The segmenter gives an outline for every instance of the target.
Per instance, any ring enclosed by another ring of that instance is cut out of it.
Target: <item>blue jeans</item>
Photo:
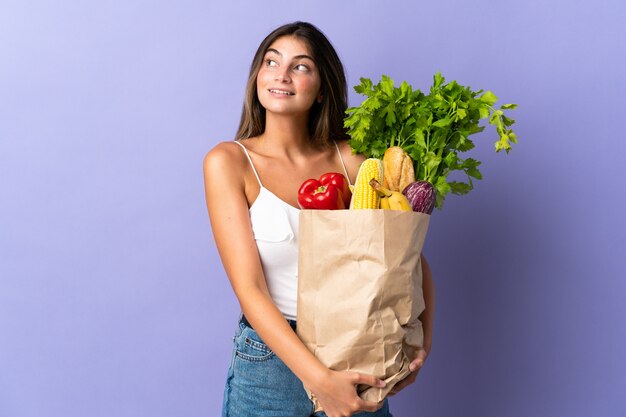
[[[304,389],[302,383],[262,340],[252,328],[240,322],[234,341],[234,347],[225,389],[222,413],[222,417],[326,417],[325,413],[321,412],[313,414],[314,408]],[[374,413],[363,412],[354,415],[354,417],[392,417],[388,408],[388,401],[385,399],[383,407]],[[295,321],[290,323],[295,331]]]

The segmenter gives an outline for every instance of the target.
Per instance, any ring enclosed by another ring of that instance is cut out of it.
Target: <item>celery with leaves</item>
[[[461,158],[460,154],[470,150],[475,146],[470,136],[486,129],[478,123],[485,118],[496,128],[499,138],[495,143],[496,153],[503,149],[507,154],[511,149],[511,144],[517,144],[517,137],[511,128],[515,121],[503,113],[516,108],[517,104],[506,104],[495,109],[497,98],[491,91],[474,91],[453,81],[446,84],[443,76],[438,71],[428,94],[412,88],[406,81],[396,88],[392,79],[384,75],[379,83],[374,85],[370,79],[361,78],[361,83],[353,88],[356,92],[367,97],[360,106],[348,108],[344,123],[351,138],[349,142],[354,152],[370,157],[382,158],[386,149],[393,146],[399,146],[406,151],[413,160],[416,179],[431,182],[437,191],[436,207],[441,208],[446,195],[450,193],[462,195],[473,189],[473,179],[482,179],[479,169],[480,162],[472,158]],[[468,181],[448,181],[448,175],[453,171],[464,171]]]

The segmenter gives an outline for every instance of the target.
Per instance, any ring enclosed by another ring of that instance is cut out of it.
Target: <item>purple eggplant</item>
[[[427,214],[431,214],[435,205],[436,195],[436,190],[430,182],[418,180],[420,181],[413,182],[406,186],[402,192],[406,196],[410,203],[413,211]]]

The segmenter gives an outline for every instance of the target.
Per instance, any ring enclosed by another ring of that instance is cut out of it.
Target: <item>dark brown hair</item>
[[[258,99],[256,83],[257,76],[268,48],[274,41],[283,36],[294,36],[305,42],[309,47],[313,58],[320,74],[321,84],[320,92],[322,96],[321,103],[315,102],[310,111],[308,124],[311,141],[317,147],[323,148],[331,144],[333,140],[340,140],[348,138],[343,122],[347,105],[347,85],[343,66],[333,46],[322,32],[312,24],[299,21],[281,26],[270,33],[262,42],[256,52],[251,65],[250,72],[246,88],[244,104],[236,139],[244,139],[262,134],[265,129],[265,110]]]

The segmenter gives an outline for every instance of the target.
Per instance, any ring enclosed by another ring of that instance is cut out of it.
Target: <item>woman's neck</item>
[[[310,152],[313,148],[308,130],[308,120],[306,116],[301,117],[274,115],[268,114],[266,118],[265,131],[259,137],[260,142],[265,146],[272,149],[272,153],[280,155],[281,154],[291,159],[294,155]]]

